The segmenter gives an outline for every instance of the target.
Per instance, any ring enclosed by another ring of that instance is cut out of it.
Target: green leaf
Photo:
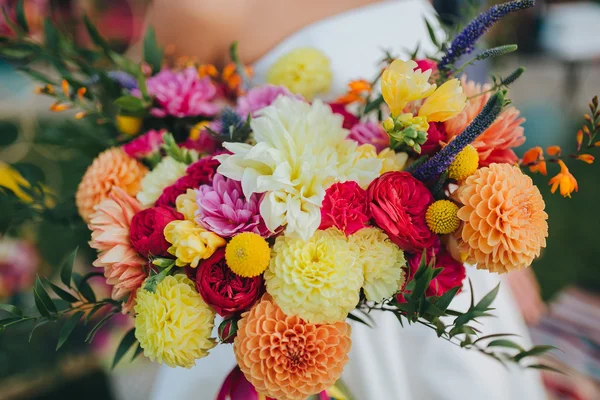
[[[77,289],[83,296],[88,302],[92,303],[96,302],[96,297],[92,289],[87,282],[81,275],[77,273],[72,273],[72,277]]]
[[[34,297],[34,301],[37,309],[40,314],[41,315],[45,317],[50,317],[50,314],[43,302],[40,298],[36,289],[36,288],[33,289]]]
[[[4,21],[12,31],[20,37],[24,36],[26,33],[24,30],[11,19],[7,11],[6,7],[2,6],[2,12],[4,19]]]
[[[86,343],[90,343],[93,339],[95,335],[112,317],[118,313],[118,311],[112,310],[99,321],[92,329],[88,334],[85,340]]]
[[[22,317],[23,316],[23,312],[17,307],[13,305],[9,304],[0,304],[0,310],[3,310],[9,313],[18,317]]]
[[[59,49],[60,42],[60,38],[59,34],[50,18],[46,18],[44,21],[44,27],[45,43],[47,48],[52,52],[57,53]]]
[[[557,347],[549,345],[539,345],[541,346],[536,346],[527,351],[522,352],[514,356],[513,359],[517,362],[518,362],[523,359],[529,357],[541,355],[549,352],[552,350],[559,350]]]
[[[356,315],[349,313],[347,317],[349,319],[363,324],[370,328],[373,328],[373,326],[371,325],[366,321]]]
[[[137,340],[135,336],[135,328],[133,328],[127,332],[121,341],[116,351],[112,365],[112,369],[116,368],[115,367],[127,352],[133,345]]]
[[[475,344],[483,340],[499,337],[518,336],[516,337],[520,336],[520,335],[509,333],[499,333],[497,334],[492,334],[484,336],[478,338],[474,343]]]
[[[108,305],[105,304],[104,303],[100,304],[96,304],[86,316],[85,321],[86,326],[87,324],[93,317],[96,313],[104,307]]]
[[[29,182],[32,186],[39,182],[45,182],[45,177],[44,173],[41,168],[35,165],[28,163],[15,163],[11,165],[23,178]]]
[[[16,5],[16,18],[17,22],[22,29],[27,33],[29,33],[29,29],[24,10],[24,2],[23,0],[19,0]]]
[[[37,328],[41,326],[46,324],[46,323],[50,322],[50,320],[45,318],[37,321],[37,322],[32,329],[29,336],[28,342],[31,342],[33,335],[33,334]]]
[[[492,303],[495,299],[499,291],[500,287],[500,283],[497,284],[495,288],[486,295],[479,301],[475,307],[475,309],[479,310],[480,311],[484,311],[488,309],[488,308]]]
[[[140,344],[138,342],[138,345],[131,359],[131,363],[132,362],[142,353],[143,353],[143,350]]]
[[[87,15],[84,15],[83,18],[84,24],[91,39],[94,44],[99,47],[102,48],[107,55],[110,55],[111,52],[108,44],[103,38],[93,23],[92,23]]]
[[[74,303],[80,300],[78,299],[70,293],[62,289],[48,280],[45,281],[49,284],[52,289],[56,294],[58,296],[62,299],[70,303]]]
[[[435,306],[442,311],[445,312],[458,292],[462,287],[463,286],[458,286],[454,288],[453,288],[445,293],[441,296],[439,298],[435,303]]]
[[[430,39],[435,46],[439,48],[440,46],[439,42],[436,36],[433,28],[429,21],[425,18],[425,22],[428,32]]]
[[[39,72],[27,67],[22,67],[18,69],[18,70],[26,74],[35,80],[46,84],[55,85],[56,83],[50,78],[43,74],[39,73]]]
[[[163,58],[164,54],[162,49],[158,45],[153,27],[149,27],[146,32],[144,39],[143,46],[143,55],[144,59],[152,68],[152,72],[155,73],[159,72],[162,66]]]
[[[564,375],[568,375],[565,372],[553,367],[547,365],[539,364],[532,364],[534,365],[529,365],[524,368],[543,370],[549,371],[557,373]]]
[[[364,115],[368,114],[369,113],[374,110],[379,109],[379,107],[383,104],[384,100],[382,95],[378,96],[378,97],[366,104],[363,114]]]
[[[132,112],[133,113],[143,111],[145,107],[145,105],[142,99],[134,96],[126,95],[119,98],[115,100],[115,105],[128,112]]]
[[[36,276],[35,291],[37,295],[47,311],[53,314],[57,313],[57,310],[52,300],[48,294],[42,282],[38,276]]]
[[[504,339],[496,339],[498,340],[494,340],[487,344],[487,347],[504,347],[516,349],[520,351],[524,351],[523,347],[516,343],[510,340]]]
[[[63,284],[71,289],[71,281],[73,265],[78,251],[78,247],[76,247],[70,255],[66,258],[63,261],[60,268],[60,277]]]
[[[56,350],[60,349],[64,344],[84,314],[84,311],[78,311],[73,314],[68,319],[63,326],[60,332],[57,345]]]

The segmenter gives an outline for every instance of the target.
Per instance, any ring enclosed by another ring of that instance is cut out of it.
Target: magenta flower
[[[293,97],[300,100],[303,100],[302,96],[292,94],[288,89],[282,86],[268,85],[262,85],[264,86],[255,87],[251,89],[243,96],[238,99],[238,104],[236,112],[245,119],[250,112],[254,117],[256,112],[270,105],[281,95],[289,97]]]
[[[6,237],[0,237],[0,299],[5,299],[31,287],[34,282],[39,260],[36,250],[29,242],[23,240]]]
[[[214,116],[219,110],[219,106],[215,104],[215,100],[217,93],[217,89],[208,77],[200,79],[195,68],[191,67],[184,70],[175,72],[171,70],[165,69],[154,76],[150,78],[146,82],[149,94],[154,97],[158,107],[152,109],[151,114],[157,117],[174,116],[179,118],[193,116]],[[132,92],[139,96],[139,89]]]
[[[378,152],[379,152],[389,146],[389,137],[383,128],[378,124],[370,121],[365,123],[358,123],[351,128],[348,138],[356,141],[359,145],[366,144],[374,145]]]
[[[163,143],[163,134],[167,131],[163,129],[164,130],[150,130],[130,142],[123,145],[122,147],[126,154],[137,159],[142,159],[147,157],[160,150],[160,148]]]
[[[197,197],[198,210],[196,214],[196,222],[202,225],[207,229],[223,237],[229,237],[242,232],[252,232],[267,237],[271,235],[260,215],[260,204],[263,194],[253,194],[250,198],[246,199],[243,194],[240,182],[225,177],[219,174],[215,174],[212,185],[204,185],[200,186]]]

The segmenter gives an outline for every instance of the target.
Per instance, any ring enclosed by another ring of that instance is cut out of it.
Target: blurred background
[[[551,360],[569,372],[567,376],[545,376],[551,398],[570,399],[600,399],[600,247],[598,242],[600,183],[598,165],[587,166],[573,164],[572,170],[582,189],[569,200],[550,193],[546,177],[534,177],[545,198],[550,219],[550,234],[547,249],[533,266],[544,304],[520,294],[536,286],[527,276],[515,275],[513,287],[537,343],[551,344],[563,349]],[[506,75],[521,65],[527,68],[526,77],[511,88],[510,97],[526,119],[527,148],[557,144],[567,152],[575,147],[574,133],[581,127],[589,100],[600,91],[600,37],[597,32],[600,21],[600,1],[538,1],[535,8],[508,18],[494,28],[486,37],[487,45],[517,43],[520,50],[517,54],[501,58],[499,63],[479,65],[467,72],[471,79],[483,81],[492,73]],[[126,317],[116,320],[97,334],[90,349],[83,345],[84,331],[75,334],[66,346],[56,353],[55,345],[60,326],[49,324],[36,328],[29,345],[26,338],[32,328],[25,326],[0,334],[0,399],[38,399],[75,398],[84,386],[88,399],[148,399],[157,366],[141,359],[120,365],[118,375],[110,372],[112,356],[122,336],[132,326]],[[12,173],[4,163],[25,162],[38,167],[49,190],[66,195],[73,194],[82,175],[110,135],[98,126],[74,119],[74,112],[54,113],[48,111],[53,99],[33,94],[37,84],[16,70],[16,66],[0,58],[0,185],[8,186]],[[0,217],[4,236],[0,236],[0,301],[32,306],[32,299],[23,293],[30,289],[36,274],[51,277],[65,255],[80,245],[77,267],[83,271],[90,268],[93,255],[86,244],[90,233],[78,218],[61,214],[61,204],[56,205],[55,221],[33,222],[16,230],[5,224],[6,218]],[[143,35],[143,19],[150,0],[27,0],[23,3],[32,31],[43,32],[43,18],[50,15],[63,30],[70,32],[83,44],[88,40],[79,20],[86,13],[115,50],[125,51]],[[435,5],[444,22],[451,25],[468,18],[484,2],[471,0],[435,0]],[[14,7],[14,0],[0,0],[0,6]],[[90,281],[97,291],[106,290],[99,281]],[[8,29],[0,15],[0,34]],[[57,150],[63,143],[69,143],[70,151]],[[3,208],[0,213],[14,212]]]

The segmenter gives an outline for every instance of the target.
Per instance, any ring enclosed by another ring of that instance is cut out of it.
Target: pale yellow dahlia
[[[359,251],[358,256],[358,261],[363,270],[364,276],[364,280],[363,289],[367,300],[378,302],[390,298],[400,290],[404,283],[406,262],[403,251],[395,244],[391,242],[388,236],[380,229],[373,227],[368,227],[360,230],[349,237],[348,240],[357,245]]]
[[[215,315],[211,308],[204,302],[201,296],[196,290],[193,282],[183,274],[178,274],[173,276],[166,276],[156,287],[155,292],[151,292],[144,289],[138,291],[134,310],[136,314],[135,323],[135,335],[144,351],[144,355],[153,361],[173,367],[192,368],[195,364],[195,360],[208,356],[208,351],[216,345],[216,341],[210,337],[214,324]]]
[[[142,179],[141,184],[141,191],[137,194],[137,198],[144,207],[148,207],[153,205],[163,192],[166,187],[171,185],[185,174],[187,168],[186,164],[177,161],[170,157],[165,157],[157,166]]]
[[[362,267],[358,259],[358,247],[347,240],[343,233],[335,228],[319,230],[307,241],[297,238],[285,236],[278,237],[273,248],[270,265],[264,274],[267,291],[286,314],[298,316],[312,323],[332,323],[345,320],[349,312],[355,307],[359,300],[359,293],[364,281]]]

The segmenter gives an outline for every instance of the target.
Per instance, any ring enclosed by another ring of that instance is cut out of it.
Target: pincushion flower
[[[240,232],[253,232],[267,238],[271,233],[266,227],[260,213],[260,203],[263,196],[256,193],[247,198],[243,195],[241,183],[216,173],[212,185],[204,185],[199,188],[197,198],[197,204],[198,210],[196,219],[197,223],[222,237],[230,237]]]
[[[356,182],[351,181],[347,181],[343,183],[336,183],[327,189],[321,210],[321,222],[319,229],[327,229],[331,227],[335,227],[342,231],[347,236],[351,235],[365,227],[370,219],[370,213],[368,204],[366,198],[366,191],[359,186]]]
[[[454,117],[464,109],[466,104],[466,96],[463,91],[460,81],[457,79],[452,79],[447,81],[438,88],[425,101],[419,110],[419,116],[427,118],[427,122],[444,122]]]
[[[417,63],[411,60],[406,62],[398,59],[392,62],[382,75],[381,80],[381,89],[383,97],[389,107],[394,117],[400,115],[409,102],[422,99],[431,95],[436,90],[436,85],[428,82],[431,75],[431,70],[423,71],[417,69]]]
[[[164,237],[163,231],[167,224],[174,220],[183,220],[183,215],[170,208],[162,206],[158,206],[139,211],[133,217],[131,221],[130,232],[130,240],[132,245],[138,253],[146,257],[152,256],[169,257],[168,249],[170,245]]]
[[[164,238],[173,245],[168,248],[168,252],[177,258],[176,265],[181,267],[189,265],[193,268],[197,267],[200,260],[209,258],[219,247],[223,247],[226,243],[224,239],[212,232],[207,231],[193,222],[185,220],[184,221],[174,220],[168,224],[164,229]]]
[[[349,138],[355,141],[359,144],[369,144],[374,145],[378,153],[390,145],[390,141],[389,137],[380,124],[369,121],[365,123],[358,123],[351,128]]]
[[[492,163],[502,163],[515,164],[519,159],[512,149],[521,145],[525,142],[524,130],[521,124],[526,120],[520,117],[519,111],[513,107],[507,107],[499,116],[471,145],[476,148],[479,154],[480,166],[486,166]],[[491,89],[491,85],[487,84],[482,86],[472,81],[468,81],[463,75],[462,82],[463,89],[468,99],[465,109],[456,116],[444,123],[449,141],[464,131],[467,126],[480,114],[484,106],[491,97],[491,92],[483,93]]]
[[[198,194],[197,190],[191,189],[187,189],[186,193],[179,195],[176,200],[176,207],[177,211],[183,215],[184,219],[190,221],[194,221],[198,207],[196,201]]]
[[[174,116],[178,118],[200,116],[213,116],[218,112],[219,108],[215,102],[215,98],[217,94],[217,89],[208,77],[200,79],[195,67],[190,67],[180,71],[173,71],[166,68],[146,81],[148,92],[154,99],[157,106],[150,111],[153,116],[158,117]],[[132,93],[139,95],[140,91],[136,89]]]
[[[293,93],[301,95],[307,100],[311,100],[318,94],[326,93],[329,89],[332,79],[332,74],[330,62],[326,55],[318,49],[306,47],[304,48],[298,48],[284,55],[275,62],[267,73],[266,81],[271,84],[284,86]]]
[[[111,148],[99,154],[88,168],[83,177],[78,187],[75,197],[78,210],[81,217],[88,223],[91,215],[94,213],[94,207],[102,201],[106,199],[113,188],[116,187],[123,189],[126,193],[132,196],[136,195],[140,189],[143,178],[148,172],[147,168],[135,159],[127,155],[122,149],[116,148]]]
[[[378,175],[383,161],[374,158],[362,159],[355,142],[346,139],[348,131],[342,128],[342,118],[332,113],[331,108],[318,100],[311,104],[285,97],[279,97],[272,105],[263,109],[258,117],[252,120],[251,125],[257,144],[253,146],[243,143],[224,143],[224,147],[233,153],[215,156],[221,163],[217,171],[227,177],[241,182],[244,197],[249,198],[252,194],[266,192],[260,206],[260,213],[268,229],[273,233],[279,226],[285,226],[286,235],[297,235],[307,240],[320,224],[321,215],[320,208],[327,188],[337,181],[354,180],[361,186],[366,186]]]
[[[431,281],[426,291],[426,296],[441,296],[448,291],[456,287],[462,286],[463,282],[466,277],[466,270],[463,263],[456,261],[444,247],[437,245],[427,250],[426,257],[426,262],[430,263],[434,254],[435,256],[435,263],[434,268],[443,270]],[[408,261],[410,269],[410,280],[412,280],[420,265],[422,257],[422,252],[409,257]]]
[[[358,262],[362,266],[364,277],[363,289],[367,300],[372,301],[381,302],[382,300],[390,298],[400,290],[404,283],[406,262],[403,251],[395,244],[390,241],[388,236],[380,229],[373,227],[367,227],[350,236],[348,240],[352,243],[356,244],[358,248]]]
[[[293,97],[302,100],[301,96],[292,94],[285,86],[266,85],[253,87],[243,96],[238,99],[236,112],[245,119],[250,114],[253,118],[258,111],[270,105],[280,96]]]
[[[129,156],[138,159],[144,159],[159,151],[163,142],[163,136],[166,130],[150,130],[142,135],[123,145],[122,148]]]
[[[137,194],[137,198],[144,207],[152,206],[159,198],[163,194],[163,190],[174,183],[185,174],[187,166],[186,164],[179,162],[170,157],[165,157],[157,166],[142,179],[141,184],[141,191]]]
[[[161,364],[164,362],[167,366],[190,368],[194,366],[196,360],[207,356],[209,351],[216,345],[216,341],[210,337],[214,324],[214,313],[195,290],[194,283],[182,273],[172,276],[168,276],[158,283],[154,292],[140,290],[137,296],[137,303],[134,309],[136,314],[135,323],[135,335],[146,357]]]
[[[423,249],[431,246],[434,242],[436,237],[426,224],[425,215],[429,206],[434,200],[432,195],[422,182],[417,180],[407,172],[388,172],[372,182],[367,191],[368,200],[375,223],[386,232],[390,239],[404,250],[411,252],[419,252]]]
[[[248,232],[244,232],[234,236],[229,242],[226,247],[225,256],[227,264],[232,271],[239,276],[251,278],[261,275],[266,269],[270,263],[271,250],[266,240],[256,233]]]
[[[457,233],[460,251],[467,256],[467,261],[476,264],[478,269],[486,269],[492,272],[503,273],[529,266],[546,244],[546,238],[548,234],[547,215],[544,211],[545,204],[539,191],[530,178],[522,173],[518,167],[505,164],[492,164],[488,167],[482,168],[466,179],[456,191],[456,198],[464,205],[459,209],[458,216],[463,222],[462,228]]]
[[[349,312],[355,307],[359,300],[359,293],[364,281],[362,264],[358,261],[358,247],[347,240],[343,233],[334,228],[318,231],[306,241],[282,235],[276,239],[269,267],[264,274],[267,291],[286,314],[296,315],[312,323],[331,323],[345,320]]]
[[[131,306],[137,290],[147,276],[146,269],[147,259],[141,257],[133,247],[130,241],[130,225],[135,214],[141,211],[141,206],[135,199],[119,188],[114,188],[109,197],[98,205],[95,212],[91,217],[88,227],[92,231],[91,236],[90,247],[98,251],[98,258],[93,262],[93,266],[103,268],[106,282],[113,287],[112,292],[112,299],[121,300],[128,296],[127,306]]]
[[[265,295],[250,311],[244,314],[238,325],[238,334],[234,341],[234,351],[238,365],[246,377],[259,393],[265,396],[282,400],[303,400],[332,386],[340,376],[347,361],[351,343],[351,326],[343,321],[333,324],[313,324],[293,315],[286,315],[269,296]]]
[[[225,261],[225,250],[221,247],[209,258],[201,262],[199,267],[195,271],[195,282],[196,288],[206,303],[210,306],[220,315],[224,317],[230,316],[250,308],[258,299],[262,294],[264,290],[263,280],[260,275],[252,278],[241,277],[232,272]]]

